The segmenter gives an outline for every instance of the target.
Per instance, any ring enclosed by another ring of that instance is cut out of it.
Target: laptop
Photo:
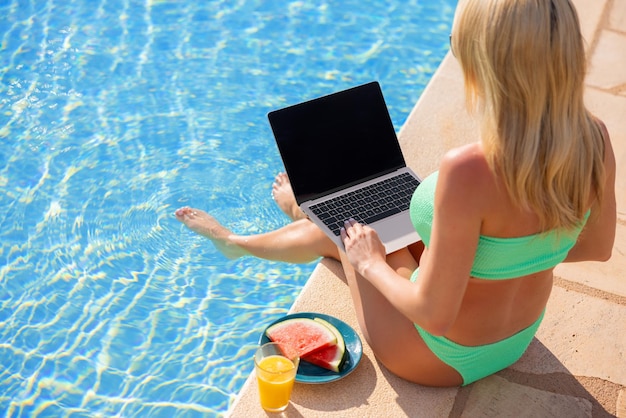
[[[269,112],[268,117],[274,137],[298,204],[302,211],[332,239],[340,249],[344,249],[339,230],[350,217],[377,230],[388,254],[421,239],[410,222],[409,207],[411,196],[421,180],[406,164],[379,84],[374,81],[369,83]]]

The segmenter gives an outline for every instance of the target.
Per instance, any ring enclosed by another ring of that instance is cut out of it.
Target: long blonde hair
[[[492,169],[501,175],[513,202],[538,214],[543,229],[571,228],[579,224],[587,209],[592,192],[601,201],[605,174],[603,161],[604,147],[602,127],[586,108],[583,99],[586,66],[584,44],[576,11],[570,0],[461,0],[453,26],[451,46],[463,70],[468,106],[481,114],[481,138],[487,159]]]

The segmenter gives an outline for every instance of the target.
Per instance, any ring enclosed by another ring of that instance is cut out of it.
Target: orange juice
[[[260,398],[261,406],[268,411],[282,411],[287,407],[296,376],[297,366],[289,359],[280,355],[271,355],[261,359],[257,364],[256,371]]]

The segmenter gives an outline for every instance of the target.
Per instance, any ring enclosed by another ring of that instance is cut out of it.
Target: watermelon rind
[[[301,358],[302,360],[313,364],[319,367],[336,372],[338,373],[345,362],[347,356],[345,355],[346,349],[344,338],[337,328],[326,320],[317,317],[313,319],[322,324],[332,331],[335,336],[337,341],[336,344],[317,351]]]
[[[266,333],[267,337],[272,341],[278,343],[284,353],[290,357],[297,355],[301,358],[330,346],[334,346],[337,342],[336,334],[324,324],[309,318],[292,318],[277,323],[267,328]]]

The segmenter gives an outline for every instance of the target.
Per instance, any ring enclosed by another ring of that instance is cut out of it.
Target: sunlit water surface
[[[289,222],[270,199],[271,182],[282,166],[265,115],[273,109],[373,80],[380,80],[395,126],[399,129],[448,49],[448,36],[456,1],[346,0],[329,2],[269,1],[1,0],[0,9],[0,265],[0,414],[10,417],[92,417],[97,416],[188,417],[221,415],[227,410],[252,368],[251,356],[263,326],[286,313],[316,264],[292,265],[247,258],[229,262],[210,243],[182,227],[172,215],[177,206],[190,205],[206,209],[236,232],[251,234],[277,228]]]

